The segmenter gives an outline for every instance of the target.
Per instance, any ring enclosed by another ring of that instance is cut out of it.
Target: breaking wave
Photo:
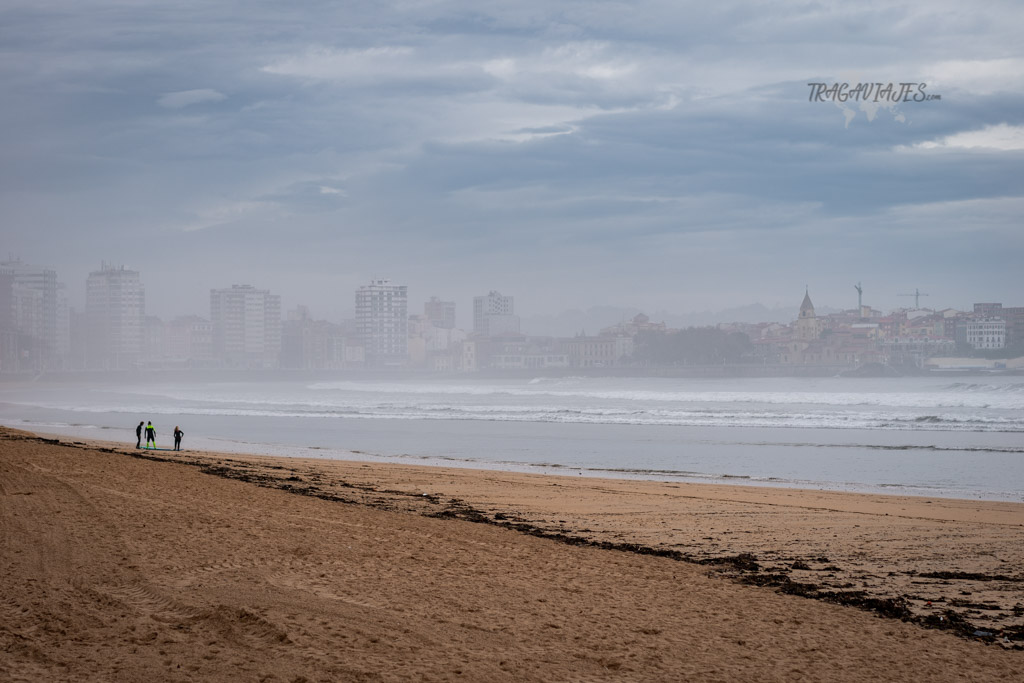
[[[877,411],[803,411],[760,409],[733,410],[722,408],[692,410],[657,408],[571,407],[556,405],[479,405],[422,403],[392,401],[358,405],[337,405],[225,401],[221,402],[162,404],[158,402],[131,405],[104,403],[85,406],[51,405],[47,407],[86,413],[129,413],[327,419],[460,420],[706,427],[758,427],[1013,432],[1024,431],[1024,415],[1001,416],[968,414],[915,415],[911,413],[900,415]]]
[[[942,431],[1024,432],[1024,382],[939,384],[931,381],[864,384],[856,382],[692,382],[662,379],[604,379],[571,377],[537,378],[526,381],[337,381],[313,383],[173,385],[95,390],[87,397],[66,397],[38,406],[90,413],[129,413],[334,419],[462,420],[699,427],[760,427]]]

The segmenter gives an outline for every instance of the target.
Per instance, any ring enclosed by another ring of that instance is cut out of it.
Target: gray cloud
[[[291,303],[307,302],[334,318],[344,312],[352,288],[369,276],[389,276],[412,285],[414,298],[434,294],[458,298],[499,287],[540,313],[601,304],[685,311],[749,304],[786,305],[810,283],[820,304],[844,305],[852,281],[871,280],[880,305],[897,305],[896,289],[929,286],[954,306],[1019,292],[1021,198],[1024,58],[1016,32],[1024,14],[1018,3],[996,2],[965,12],[957,2],[782,3],[570,2],[368,4],[315,2],[295,8],[267,2],[183,2],[172,9],[139,3],[56,0],[46,3],[8,2],[0,13],[0,85],[8,95],[0,112],[0,207],[4,245],[32,261],[53,263],[74,288],[102,258],[140,267],[154,313],[204,312],[209,288],[243,280],[279,289]],[[902,123],[888,111],[847,121],[834,104],[807,102],[808,81],[860,80],[925,81],[941,101],[899,105]]]
[[[177,109],[206,102],[218,102],[225,99],[225,95],[215,90],[206,88],[207,89],[196,89],[167,93],[161,96],[158,100],[158,104],[163,107],[168,108]]]

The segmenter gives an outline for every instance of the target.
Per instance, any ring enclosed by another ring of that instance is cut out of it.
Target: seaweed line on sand
[[[332,478],[329,485],[375,497],[365,500],[337,495],[305,481],[296,470],[277,465],[264,465],[259,468],[279,471],[288,476],[275,476],[248,470],[251,465],[225,458],[214,464],[197,459],[182,459],[182,452],[166,456],[120,448],[99,446],[19,434],[0,429],[0,439],[11,441],[34,441],[54,445],[121,455],[159,462],[170,462],[192,466],[207,474],[330,501],[392,511],[397,509],[388,496],[431,506],[428,510],[401,508],[431,518],[464,521],[492,525],[527,535],[571,545],[660,557],[676,561],[721,568],[716,574],[746,585],[775,588],[778,592],[866,610],[883,617],[896,619],[930,629],[944,630],[960,637],[987,643],[999,643],[1006,649],[1024,651],[1024,625],[986,631],[977,627],[955,610],[947,609],[940,614],[918,615],[911,611],[906,597],[871,597],[860,591],[827,591],[817,584],[794,581],[784,573],[763,571],[755,556],[749,553],[713,558],[699,557],[676,550],[633,543],[596,540],[559,531],[550,531],[529,522],[500,513],[489,515],[456,498],[443,502],[439,495],[378,488],[365,484],[357,484]],[[960,578],[985,581],[1021,581],[1018,577],[993,576],[952,572],[935,572],[933,578]]]

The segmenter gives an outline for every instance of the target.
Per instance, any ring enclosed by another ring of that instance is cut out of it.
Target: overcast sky
[[[512,2],[322,2],[71,0],[0,0],[0,249],[25,261],[51,265],[81,303],[86,274],[106,260],[141,271],[151,314],[209,313],[209,288],[248,283],[282,294],[286,309],[302,302],[328,320],[351,314],[355,287],[377,276],[408,285],[414,311],[432,294],[459,302],[459,324],[469,325],[469,297],[495,289],[516,297],[517,312],[525,316],[604,304],[683,313],[751,304],[797,306],[807,285],[817,305],[852,308],[860,280],[866,302],[886,310],[913,301],[896,295],[921,289],[923,305],[965,307],[978,300],[1024,306],[1024,2],[1002,2],[626,2],[523,0]],[[942,99],[876,108],[809,100],[809,82],[919,82]]]

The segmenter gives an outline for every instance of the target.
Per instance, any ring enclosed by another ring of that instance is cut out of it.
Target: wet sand
[[[485,471],[183,452],[140,452],[121,446],[52,440],[0,427],[0,680],[511,680],[1024,680],[1024,631],[1024,504],[544,476]]]

